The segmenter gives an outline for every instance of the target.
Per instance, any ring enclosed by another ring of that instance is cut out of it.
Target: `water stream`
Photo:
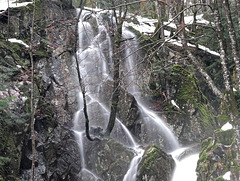
[[[106,83],[110,80],[112,80],[111,72],[112,66],[112,47],[110,35],[107,33],[109,32],[101,18],[97,15],[91,14],[87,11],[83,11],[78,27],[79,35],[79,48],[77,52],[81,75],[85,86],[89,116],[92,127],[100,127],[105,129],[108,123],[104,120],[108,120],[110,112],[106,106],[106,101],[101,94],[102,85]],[[138,43],[134,34],[125,28],[123,30],[123,36],[126,40],[125,46],[125,62],[123,66],[123,72],[125,76],[125,80],[126,90],[134,96],[138,103],[138,106],[144,119],[146,127],[146,132],[150,135],[149,138],[155,137],[160,135],[168,145],[168,151],[173,151],[179,149],[180,147],[174,135],[165,122],[145,105],[141,97],[141,92],[137,82],[137,69],[140,58],[138,54]],[[122,181],[135,181],[136,179],[137,167],[144,153],[144,151],[134,139],[131,133],[119,119],[116,119],[116,123],[111,135],[116,141],[133,150],[134,156],[129,166],[129,168]],[[93,172],[89,170],[85,160],[84,140],[85,132],[83,110],[83,98],[80,90],[79,89],[78,102],[78,110],[75,114],[74,121],[74,129],[77,141],[78,141],[81,158],[82,175],[85,180],[91,180],[96,181],[98,180],[103,180]],[[149,129],[149,127],[155,127],[154,131]],[[94,26],[89,21],[94,22]],[[90,21],[89,18],[93,18]]]

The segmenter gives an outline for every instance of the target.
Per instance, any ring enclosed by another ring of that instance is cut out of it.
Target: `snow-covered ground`
[[[9,7],[18,7],[25,6],[30,3],[33,3],[31,2],[24,2],[20,3],[16,3],[15,4],[16,0],[9,0]],[[8,0],[0,0],[0,11],[3,11],[7,9],[8,7]]]
[[[196,21],[197,19],[196,23],[204,24],[207,25],[211,23],[203,18],[203,14],[201,14],[196,16]],[[185,24],[189,25],[187,24],[192,24],[194,20],[193,21],[193,16],[187,16],[184,18]]]
[[[153,33],[156,27],[155,26],[156,22],[157,24],[157,20],[155,19],[149,19],[144,17],[138,16],[136,16],[137,21],[138,19],[139,24],[134,24],[133,22],[127,23],[129,22],[124,22],[124,26],[131,26],[135,29],[142,33],[143,34],[148,34]]]

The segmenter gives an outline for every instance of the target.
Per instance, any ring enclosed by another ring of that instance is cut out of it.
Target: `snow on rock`
[[[25,6],[33,2],[28,2],[16,3],[16,0],[9,0],[9,7],[14,7],[12,8],[17,7]],[[8,7],[8,0],[0,0],[0,11],[6,10]]]
[[[173,105],[179,109],[181,109],[179,107],[174,100],[171,100],[172,105]]]
[[[227,172],[223,175],[223,179],[231,181],[230,180],[230,176],[231,172],[229,171]]]
[[[18,43],[23,45],[28,48],[29,46],[21,40],[19,40],[15,38],[11,38],[7,40],[13,43]]]
[[[223,125],[221,129],[224,131],[226,131],[232,129],[233,127],[228,121],[227,123]]]

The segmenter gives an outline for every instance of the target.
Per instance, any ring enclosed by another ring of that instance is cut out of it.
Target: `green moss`
[[[10,53],[11,57],[20,62],[21,60],[19,54],[19,53],[23,51],[23,45],[22,45],[18,43],[14,43],[3,41],[1,41],[0,44],[0,48],[2,48],[6,50]]]
[[[232,129],[224,131],[220,129],[221,130],[216,130],[215,132],[217,136],[218,140],[218,142],[223,144],[226,145],[232,145],[234,142],[235,138],[234,138],[235,136],[234,131]]]
[[[231,120],[233,120],[233,123],[231,124],[238,124],[239,118],[238,106],[235,98],[237,98],[233,91],[229,91],[231,92],[226,93],[224,99],[222,101],[220,106],[218,110],[218,114],[217,118],[221,126],[227,122]],[[229,116],[232,115],[232,118]]]
[[[160,149],[160,148],[155,145],[153,145],[147,149],[145,153],[145,157],[144,155],[145,158],[143,163],[141,167],[142,168],[147,170],[151,170],[153,165],[156,160],[156,158],[160,155],[166,154]]]
[[[193,108],[190,106],[193,106],[200,116],[201,124],[203,128],[214,128],[216,125],[213,114],[212,114],[211,110],[208,105],[208,101],[206,97],[203,94],[199,87],[197,78],[190,72],[186,70],[183,66],[179,65],[174,65],[171,70],[170,74],[171,82],[172,85],[175,85],[176,92],[175,95],[175,100],[179,106],[179,107],[183,108],[184,112],[190,111],[188,110]]]

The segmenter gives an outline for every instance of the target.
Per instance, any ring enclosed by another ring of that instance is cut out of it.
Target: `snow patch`
[[[155,26],[156,22],[157,24],[157,20],[155,19],[150,19],[139,16],[136,16],[137,21],[138,19],[139,24],[135,24],[132,22],[126,22],[125,20],[124,25],[125,27],[130,26],[131,26],[135,29],[142,33],[143,34],[149,34],[154,32],[156,27]]]
[[[219,56],[221,55],[217,52],[213,51],[206,47],[201,45],[199,45],[199,49],[203,49],[202,50],[214,55]]]
[[[171,100],[172,105],[178,108],[179,110],[180,108],[179,107],[174,100]]]
[[[15,38],[11,38],[7,40],[13,43],[18,43],[23,45],[28,48],[29,48],[29,46],[21,40],[19,40]]]
[[[28,2],[16,3],[16,0],[9,0],[9,7],[16,8],[14,7],[19,7],[28,5],[29,4],[33,2]],[[0,11],[5,10],[8,8],[8,0],[0,0],[0,6],[1,4],[0,9]]]
[[[199,14],[201,15],[197,15],[196,18],[196,23],[204,24],[207,25],[211,23],[203,18],[203,14]],[[188,25],[193,23],[194,21],[194,17],[192,16],[187,16],[184,18],[185,24],[187,24]]]
[[[231,181],[230,180],[230,176],[231,172],[229,171],[227,172],[223,175],[223,179]]]
[[[226,131],[232,129],[234,127],[228,122],[222,126],[221,129],[221,130]]]
[[[172,19],[168,19],[170,20],[168,22],[164,22],[163,24],[171,28],[176,29],[177,28],[175,24],[172,22],[171,23]]]

